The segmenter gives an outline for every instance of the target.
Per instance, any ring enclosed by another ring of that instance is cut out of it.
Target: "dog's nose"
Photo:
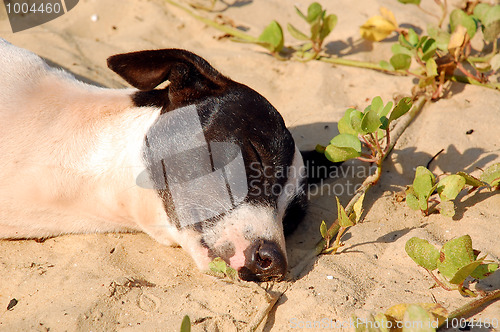
[[[284,276],[287,270],[287,261],[285,255],[276,243],[266,240],[262,240],[253,241],[253,244],[245,250],[245,255],[246,259],[245,266],[238,271],[241,279],[251,281],[267,281],[272,279],[281,280]]]

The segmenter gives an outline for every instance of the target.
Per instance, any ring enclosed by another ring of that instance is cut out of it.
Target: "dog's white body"
[[[70,233],[112,232],[123,231],[145,231],[158,241],[166,245],[179,244],[189,251],[200,268],[206,268],[210,259],[207,248],[200,244],[200,234],[192,230],[180,231],[170,223],[162,202],[155,190],[142,188],[136,185],[137,176],[146,168],[142,149],[146,133],[160,113],[159,107],[135,107],[130,97],[136,89],[115,90],[95,87],[78,81],[64,71],[52,68],[36,55],[0,39],[0,238],[38,238]],[[224,218],[203,237],[215,246],[229,240],[234,243],[235,254],[230,259],[231,266],[238,268],[245,264],[244,250],[250,245],[249,239],[242,235],[242,225],[261,237],[275,241],[284,251],[285,245],[281,220],[287,205],[296,193],[292,192],[280,197],[278,211],[243,204],[232,212],[230,218]],[[302,167],[302,159],[297,149],[293,166]],[[300,179],[296,176],[288,180],[297,188]]]
[[[141,143],[147,130],[158,114],[159,110],[132,107],[128,91],[103,89],[80,83],[64,72],[48,67],[42,60],[31,53],[0,41],[0,67],[2,71],[0,78],[0,152],[0,214],[1,218],[0,231],[1,236],[15,238],[52,236],[60,233],[76,232],[119,231],[137,229],[137,220],[153,220],[161,216],[161,200],[149,197],[155,193],[135,186],[135,172],[143,163],[140,154]]]

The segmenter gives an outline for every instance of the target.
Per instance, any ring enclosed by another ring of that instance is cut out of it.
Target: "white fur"
[[[280,196],[279,196],[277,205],[278,211],[278,216],[279,220],[282,220],[287,207],[294,197],[299,194],[305,190],[305,188],[300,186],[301,181],[306,177],[306,172],[302,156],[297,146],[295,148],[295,152],[292,164],[289,168],[288,178],[286,183]]]
[[[161,111],[153,108],[133,108],[129,95],[133,90],[115,90],[98,88],[77,81],[69,74],[51,68],[33,53],[16,47],[0,39],[0,152],[0,238],[42,237],[68,233],[138,230],[138,224],[165,223],[165,215],[161,201],[153,190],[142,189],[134,184],[137,173],[144,169],[141,150],[145,134]]]

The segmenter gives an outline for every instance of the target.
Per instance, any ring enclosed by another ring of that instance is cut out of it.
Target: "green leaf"
[[[436,41],[436,45],[438,49],[445,51],[447,51],[450,40],[450,33],[439,28],[431,25],[427,26],[427,31],[430,37],[434,39]]]
[[[483,279],[487,277],[493,273],[498,269],[499,265],[495,263],[492,263],[488,264],[482,264],[477,267],[470,275],[472,277],[476,279]]]
[[[437,266],[440,273],[448,279],[452,279],[459,270],[474,261],[474,256],[472,246],[472,240],[469,235],[465,235],[446,242],[441,249]]]
[[[311,40],[317,41],[319,39],[319,35],[321,28],[321,24],[320,20],[319,20],[312,22],[310,26]]]
[[[284,43],[283,31],[279,23],[273,20],[264,30],[258,39],[260,45],[266,48],[272,52],[279,52],[283,49]]]
[[[427,201],[432,192],[434,185],[435,179],[433,174],[426,168],[422,166],[418,166],[416,170],[415,177],[413,183],[413,189],[420,202],[420,208],[423,210],[427,210]],[[424,208],[423,201],[426,203]]]
[[[421,209],[420,208],[419,200],[418,198],[414,191],[412,186],[411,186],[405,191],[406,193],[406,199],[405,199],[407,204],[411,209],[416,211]]]
[[[398,41],[400,45],[408,49],[409,50],[413,50],[414,48],[414,46],[410,44],[406,38],[403,34],[399,34]]]
[[[180,329],[180,332],[190,332],[191,330],[191,323],[190,319],[188,315],[185,315],[182,321]]]
[[[399,53],[392,56],[390,60],[391,65],[393,66],[395,70],[405,70],[409,69],[412,57],[406,54]]]
[[[432,58],[433,57],[435,53],[437,48],[437,44],[435,40],[431,38],[425,41],[422,46],[422,50],[423,54],[421,59],[425,62]]]
[[[431,244],[426,240],[415,237],[413,237],[407,241],[405,246],[405,250],[411,259],[420,266],[421,266],[430,271],[436,270],[437,266],[437,262],[439,258],[440,254],[437,248]]]
[[[464,183],[467,185],[469,185],[473,187],[479,187],[484,185],[484,183],[478,179],[464,172],[457,172],[457,176],[458,175],[464,178],[466,182]]]
[[[411,28],[408,30],[408,34],[407,39],[408,43],[414,47],[415,47],[418,45],[419,41],[419,37],[417,33],[412,29]]]
[[[381,129],[378,129],[377,131],[377,135],[380,141],[382,139],[386,136],[386,131]],[[381,118],[382,123],[384,119],[385,118]]]
[[[456,197],[464,187],[466,183],[466,179],[461,176],[456,174],[451,175],[447,176],[440,180],[437,187],[437,190],[442,201],[447,201],[455,199]]]
[[[429,38],[430,37],[423,35],[425,36],[423,36],[419,39],[417,44],[415,48],[419,49],[423,47],[422,46]]]
[[[414,304],[410,304],[407,309],[404,315],[402,332],[434,332],[437,330],[432,327],[431,315],[422,307],[418,305]]]
[[[439,210],[440,214],[446,217],[452,218],[455,214],[455,207],[453,202],[451,201],[441,201],[436,207],[437,210]]]
[[[318,144],[317,144],[315,148],[315,151],[319,153],[324,154],[326,147],[322,145]]]
[[[345,210],[343,206],[341,205],[337,196],[335,196],[336,198],[338,210],[338,216],[339,224],[340,226],[345,228],[350,227],[354,225],[352,221],[347,215]]]
[[[397,1],[403,4],[413,4],[418,6],[419,5],[420,5],[421,0],[399,0]]]
[[[291,35],[296,39],[306,41],[304,40],[309,40],[309,37],[297,29],[292,25],[291,24],[287,24],[287,28]]]
[[[405,54],[409,56],[413,56],[413,55],[412,51],[405,47],[400,44],[396,44],[396,43],[391,46],[391,50],[394,55],[399,54]]]
[[[354,332],[368,332],[368,329],[367,324],[365,319],[362,319],[358,318],[354,313],[351,318],[351,320],[355,322],[360,322],[354,325]]]
[[[323,239],[326,239],[328,231],[328,229],[324,220],[323,220],[320,226],[320,232]]]
[[[373,133],[379,128],[381,124],[380,119],[376,111],[372,109],[365,113],[362,119],[361,126],[362,130],[366,133]]]
[[[209,269],[214,272],[226,274],[227,270],[227,265],[225,261],[220,257],[215,257],[209,264]]]
[[[382,60],[379,62],[379,66],[383,69],[390,71],[393,71],[394,69],[390,63],[384,60]]]
[[[371,110],[373,110],[378,114],[381,109],[382,111],[383,105],[384,107],[383,102],[380,96],[379,96],[372,98],[371,106]]]
[[[484,260],[484,256],[483,258],[468,264],[459,269],[455,274],[449,281],[450,283],[455,284],[461,284],[482,262]]]
[[[492,7],[489,5],[485,3],[478,3],[474,8],[474,9],[473,13],[476,18],[482,22],[484,22],[486,17],[486,15],[490,10]]]
[[[400,100],[391,113],[389,119],[390,122],[400,117],[406,113],[410,110],[412,105],[412,101],[411,97],[405,97]]]
[[[365,134],[367,133],[362,130],[361,126],[363,115],[363,113],[357,110],[355,110],[350,113],[350,119],[351,127],[359,134]]]
[[[468,34],[471,40],[476,33],[477,27],[476,23],[473,18],[467,15],[463,10],[459,9],[456,9],[451,12],[450,17],[450,28],[453,33],[459,25],[461,25],[466,28]]]
[[[313,21],[317,20],[322,13],[323,12],[322,7],[319,3],[315,2],[308,7],[307,21],[308,23],[312,23]]]
[[[329,14],[324,20],[323,25],[320,32],[320,40],[322,40],[326,38],[336,26],[338,19],[336,15],[332,14]]]
[[[306,52],[310,50],[311,48],[312,50],[313,43],[311,42],[306,42],[308,43],[304,43],[300,48],[300,49],[302,52]],[[313,56],[315,55],[313,54],[312,54]],[[305,57],[304,55],[303,57]]]
[[[379,329],[380,330],[376,332],[390,332],[389,326],[391,326],[392,322],[389,322],[389,320],[386,315],[382,314],[383,313],[379,313],[375,315],[374,320],[377,324],[378,322]]]
[[[308,21],[307,17],[303,14],[297,6],[295,6],[296,11],[298,15],[306,21]]]
[[[486,27],[496,21],[500,20],[500,5],[497,5],[488,10],[484,19],[482,22]]]
[[[355,111],[356,110],[351,108],[347,110],[346,111],[344,115],[338,122],[338,129],[340,134],[349,134],[356,135],[359,133],[355,130],[354,130],[351,124],[351,112]]]
[[[359,157],[361,154],[354,149],[352,148],[339,148],[335,146],[331,145],[327,145],[325,152],[325,157],[326,155],[327,159],[333,162],[342,162],[351,159]]]
[[[385,137],[385,132],[384,130],[388,128],[389,124],[389,120],[387,117],[388,114],[391,110],[393,106],[393,101],[389,101],[378,113],[379,119],[381,123],[380,130],[379,128],[378,135],[379,139]]]
[[[500,20],[498,20],[493,22],[485,27],[483,33],[485,41],[490,42],[492,42],[496,40],[500,34]]]
[[[340,134],[336,136],[330,141],[330,144],[340,148],[351,148],[358,152],[361,152],[361,143],[357,136],[349,134]]]
[[[365,193],[364,192],[356,202],[353,207],[353,211],[350,217],[356,223],[358,223],[361,218],[362,212],[363,214],[363,210],[362,208],[365,195]]]
[[[487,168],[480,176],[480,180],[488,184],[493,187],[500,185],[500,163],[496,163]]]
[[[393,102],[391,101],[390,100],[378,113],[378,114],[380,117],[387,116],[391,110],[393,106]]]
[[[436,61],[432,58],[431,58],[427,60],[426,65],[426,73],[428,77],[434,77],[438,75],[437,69],[437,65]]]

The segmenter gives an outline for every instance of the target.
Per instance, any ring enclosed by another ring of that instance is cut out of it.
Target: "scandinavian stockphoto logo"
[[[4,0],[4,4],[13,33],[18,32],[43,24],[63,15],[72,9],[78,4],[79,0]]]
[[[136,180],[137,185],[143,188],[162,190],[168,189],[181,227],[197,223],[223,214],[240,204],[245,198],[248,192],[248,187],[245,166],[241,150],[238,145],[226,142],[207,142],[195,106],[191,105],[163,114],[147,133],[145,155],[149,168],[149,172],[143,171]]]

